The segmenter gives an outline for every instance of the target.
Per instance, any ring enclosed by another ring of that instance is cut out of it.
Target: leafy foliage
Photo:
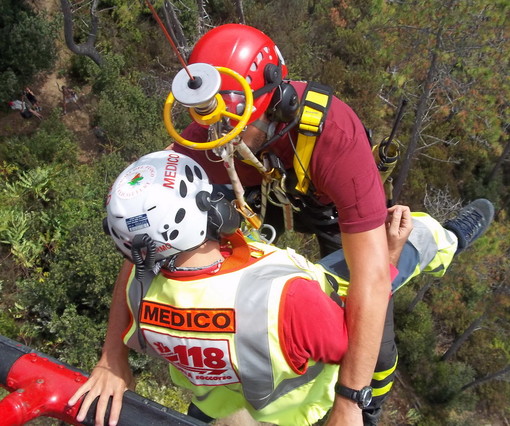
[[[72,134],[59,119],[58,114],[55,112],[41,123],[41,125],[35,133],[30,135],[9,137],[4,140],[0,146],[0,160],[4,161],[12,167],[15,166],[20,169],[26,170],[32,168],[36,168],[44,164],[60,164],[71,165],[77,162],[77,152],[76,145]]]
[[[121,257],[117,254],[108,238],[101,233],[101,221],[98,218],[80,221],[70,230],[46,273],[32,276],[19,282],[20,300],[27,310],[27,317],[36,325],[38,337],[47,342],[53,342],[46,349],[48,353],[64,359],[70,363],[90,368],[96,360],[99,353],[101,339],[104,334],[114,280],[120,265]]]
[[[397,103],[404,94],[410,103],[397,136],[406,148],[416,122],[416,108],[430,69],[432,54],[437,54],[437,64],[413,166],[406,184],[403,200],[415,210],[424,205],[424,188],[440,191],[456,201],[482,196],[495,200],[499,219],[482,239],[460,256],[411,313],[406,310],[425,281],[419,277],[396,295],[400,366],[407,371],[416,389],[433,407],[411,415],[421,424],[469,424],[473,407],[495,415],[508,416],[508,381],[495,379],[462,391],[465,386],[502,369],[509,361],[509,342],[508,252],[508,162],[502,159],[500,171],[489,183],[487,177],[503,151],[508,131],[508,31],[505,26],[509,2],[415,1],[411,2],[300,0],[294,2],[249,0],[244,2],[247,22],[269,33],[284,54],[292,78],[316,80],[332,86],[337,94],[351,105],[369,127],[374,128],[378,139],[389,132]],[[77,82],[92,86],[90,113],[107,140],[91,162],[78,161],[79,143],[57,114],[45,118],[33,134],[2,138],[0,146],[0,174],[5,182],[0,191],[0,253],[4,266],[0,280],[0,333],[20,339],[71,364],[90,371],[99,355],[105,329],[112,287],[121,259],[102,230],[103,199],[116,176],[132,159],[170,144],[161,120],[163,90],[149,89],[139,83],[149,80],[169,84],[179,65],[142,2],[100,1],[102,23],[97,46],[106,63],[100,68],[84,57],[73,57],[65,72]],[[34,14],[22,1],[0,0],[0,97],[9,99],[38,72],[52,67],[54,57],[54,24],[43,16]],[[167,371],[142,356],[132,355],[130,360],[140,377],[138,392],[184,412],[187,396],[167,385]],[[174,2],[190,44],[201,29],[235,20],[232,2],[217,0],[206,2],[207,17],[198,26],[196,1]],[[288,233],[280,244],[293,246],[315,260],[318,252],[310,237]],[[478,317],[483,320],[447,363],[439,359]],[[81,28],[76,37],[83,37],[87,31]],[[162,0],[152,2],[161,9]]]
[[[54,40],[56,28],[55,24],[33,13],[30,8],[26,6],[25,1],[11,0],[0,0],[0,50],[2,54],[0,58],[0,99],[7,101],[19,97],[23,87],[30,82],[32,78],[37,72],[49,69],[54,63],[56,55]]]
[[[386,83],[382,88],[383,96],[389,100],[405,95],[416,108],[416,120],[409,136],[408,158],[422,161],[427,158],[436,159],[455,179],[447,184],[472,197],[486,193],[478,184],[476,192],[466,187],[476,180],[483,180],[483,171],[498,145],[504,137],[507,120],[508,79],[499,84],[493,79],[506,73],[499,66],[507,66],[509,60],[500,58],[507,51],[502,45],[508,37],[501,16],[508,13],[508,5],[498,2],[488,5],[483,1],[462,2],[452,1],[432,3],[427,1],[388,4],[374,23],[377,32],[385,42],[381,45],[390,61],[387,67]],[[427,163],[420,166],[413,164],[413,168],[428,170]],[[493,63],[493,72],[487,73],[487,63]],[[438,146],[442,149],[433,153],[430,148]],[[407,173],[402,164],[403,176]],[[473,173],[473,167],[478,169]]]
[[[190,399],[190,395],[184,390],[169,384],[168,375],[168,365],[162,362],[152,360],[151,365],[147,368],[138,376],[136,388],[136,392],[143,396],[175,410],[183,413],[187,412]]]
[[[414,367],[429,362],[433,359],[434,353],[435,334],[433,318],[430,310],[425,304],[421,304],[411,313],[406,315],[400,314],[397,320],[397,333],[398,339],[401,344],[400,349],[401,354],[400,358],[402,363],[410,367]]]
[[[162,101],[158,99],[147,97],[139,86],[133,83],[130,77],[121,74],[125,62],[121,55],[114,55],[107,58],[105,66],[95,72],[94,89],[100,96],[97,112],[97,124],[106,134],[113,151],[119,151],[124,159],[129,161],[148,152],[166,148],[169,141],[161,119]]]

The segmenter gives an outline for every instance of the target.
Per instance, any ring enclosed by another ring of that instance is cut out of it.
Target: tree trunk
[[[203,0],[197,0],[198,17],[197,24],[197,32],[199,37],[203,35],[205,32],[204,27],[205,29],[205,24],[206,14],[204,2]]]
[[[509,138],[503,152],[497,161],[493,168],[491,172],[488,176],[485,181],[486,184],[490,184],[494,178],[495,178],[496,174],[501,167],[506,158],[510,152],[510,140]]]
[[[172,3],[168,1],[165,1],[163,9],[164,13],[167,30],[168,30],[181,55],[187,58],[188,48],[187,41],[183,31],[182,26],[175,11],[175,9]]]
[[[437,66],[438,54],[434,49],[431,56],[431,61],[424,84],[423,90],[418,102],[416,112],[416,118],[412,129],[411,138],[403,159],[398,175],[393,186],[393,197],[396,202],[399,199],[405,182],[407,178],[415,152],[417,148],[421,129],[430,96],[432,84],[437,75]]]
[[[479,326],[486,317],[488,313],[484,312],[481,316],[474,320],[466,330],[454,341],[450,347],[444,354],[441,358],[441,361],[447,361],[451,359],[462,345]]]
[[[98,0],[93,1],[90,11],[90,31],[86,42],[81,44],[76,44],[73,37],[74,33],[73,13],[68,0],[61,0],[61,7],[64,18],[64,31],[66,46],[74,53],[80,55],[87,56],[100,66],[103,64],[103,60],[95,46],[97,35],[99,21],[96,12]]]
[[[409,305],[407,309],[407,313],[411,313],[419,302],[422,301],[426,293],[432,286],[437,280],[430,278],[429,278],[426,284],[420,288],[420,289],[413,300]]]
[[[245,24],[245,18],[243,4],[243,0],[235,0],[236,6],[237,17],[240,24]]]
[[[472,387],[478,386],[494,379],[500,376],[510,373],[510,365],[507,365],[507,366],[500,370],[496,372],[479,379],[477,379],[463,386],[460,391],[464,391]]]

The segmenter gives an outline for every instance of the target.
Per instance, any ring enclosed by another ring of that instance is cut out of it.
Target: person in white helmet
[[[215,192],[203,168],[187,156],[171,151],[161,151],[144,156],[124,170],[115,181],[107,198],[107,217],[103,225],[119,250],[127,259],[119,275],[114,292],[107,334],[101,359],[88,380],[68,402],[72,407],[85,395],[76,420],[82,421],[97,396],[96,424],[103,424],[108,399],[113,396],[109,425],[116,424],[121,409],[123,392],[134,384],[127,358],[129,348],[162,358],[170,363],[170,372],[174,383],[192,390],[194,396],[188,414],[203,421],[212,421],[244,408],[257,420],[284,425],[311,424],[324,417],[333,404],[339,364],[343,361],[348,345],[344,300],[349,287],[349,273],[342,250],[314,265],[293,251],[247,240],[239,231],[240,217],[222,193]],[[388,273],[392,275],[395,290],[421,271],[442,276],[457,246],[457,238],[428,215],[418,213],[412,220],[408,207],[396,206],[389,210],[387,229],[391,262],[402,270],[388,264]],[[370,403],[370,390],[366,389],[359,398],[359,405]]]

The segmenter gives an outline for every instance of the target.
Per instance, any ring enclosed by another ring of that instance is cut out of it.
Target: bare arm
[[[379,352],[386,312],[390,294],[390,282],[388,249],[385,226],[381,226],[371,231],[352,234],[342,233],[342,240],[346,259],[350,269],[351,277],[346,304],[346,315],[349,338],[349,346],[346,354],[343,359],[339,380],[340,383],[354,389],[359,389],[370,384]],[[355,402],[348,399],[337,396],[330,416],[327,425],[363,425],[361,411]]]
[[[129,262],[125,261],[120,271],[115,284],[110,311],[107,333],[100,360],[92,372],[89,379],[69,400],[68,405],[72,406],[76,404],[82,396],[86,394],[76,419],[80,422],[84,420],[93,401],[99,396],[96,412],[96,425],[102,426],[110,396],[113,397],[109,423],[112,426],[117,424],[122,404],[122,400],[125,390],[134,386],[133,377],[128,362],[128,355],[129,349],[123,344],[122,335],[130,321],[126,298],[126,287],[132,266]]]

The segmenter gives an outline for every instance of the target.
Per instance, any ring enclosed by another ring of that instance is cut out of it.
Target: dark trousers
[[[391,298],[388,305],[383,333],[380,349],[371,385],[375,394],[369,407],[363,411],[363,415],[364,425],[376,425],[382,411],[382,405],[388,394],[394,379],[395,371],[398,355],[395,340],[394,326],[393,299]],[[338,250],[319,260],[319,263],[326,269],[348,281],[350,276],[346,261],[342,250]],[[412,251],[404,250],[402,256],[413,255]]]

